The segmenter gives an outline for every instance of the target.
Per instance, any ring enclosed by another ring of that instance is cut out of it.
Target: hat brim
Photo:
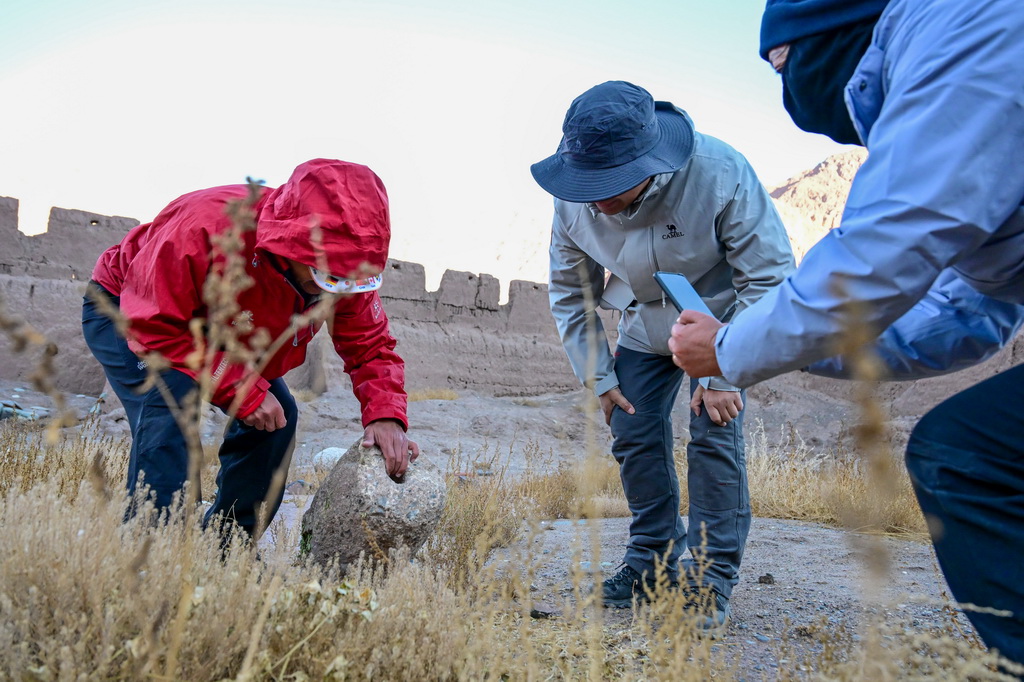
[[[531,172],[536,182],[549,193],[562,200],[577,203],[596,202],[614,197],[635,187],[651,176],[680,169],[691,158],[694,147],[694,128],[688,117],[669,102],[655,102],[655,114],[659,124],[660,139],[650,151],[637,159],[615,167],[599,169],[576,168],[564,162],[559,152],[531,166]]]

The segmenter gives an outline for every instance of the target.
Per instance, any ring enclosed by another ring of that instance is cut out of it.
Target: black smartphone
[[[679,311],[692,310],[713,316],[710,310],[688,280],[682,274],[663,271],[654,272],[654,278]]]

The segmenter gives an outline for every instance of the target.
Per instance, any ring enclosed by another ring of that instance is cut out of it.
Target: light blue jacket
[[[880,351],[896,378],[912,378],[956,370],[988,357],[1011,340],[1024,319],[1024,133],[1024,2],[1017,0],[893,0],[880,19],[871,45],[846,88],[847,108],[870,154],[853,182],[841,225],[829,233],[808,253],[797,272],[718,332],[715,351],[724,376],[736,385],[747,386],[780,373],[806,366],[832,354],[843,332],[842,303],[833,283],[841,280],[850,298],[867,303],[867,323],[885,331],[879,339]],[[812,372],[842,375],[845,370],[840,359],[813,365]]]

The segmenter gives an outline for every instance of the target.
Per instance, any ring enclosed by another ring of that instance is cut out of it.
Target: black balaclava
[[[844,100],[844,89],[870,44],[877,17],[868,20],[848,25],[795,40],[790,45],[787,59],[782,71],[784,105],[796,125],[807,132],[823,134],[842,144],[863,144],[852,123]]]

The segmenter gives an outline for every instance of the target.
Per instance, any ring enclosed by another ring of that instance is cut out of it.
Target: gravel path
[[[898,631],[960,633],[973,632],[965,617],[942,607],[949,601],[943,594],[947,589],[929,544],[892,538],[866,537],[815,524],[771,519],[755,519],[749,536],[741,576],[732,598],[733,615],[725,636],[716,642],[730,660],[735,660],[742,679],[774,679],[782,666],[790,673],[800,670],[801,660],[813,660],[822,650],[823,630],[838,638],[847,633],[855,642],[869,615],[882,618]],[[528,552],[543,559],[534,581],[534,599],[556,609],[572,608],[571,570],[576,561],[586,570],[601,571],[601,578],[611,576],[617,568],[628,534],[629,518],[615,518],[590,522],[548,521]],[[865,556],[878,556],[879,548],[889,556],[882,582],[870,583]],[[627,628],[633,616],[629,609],[605,609],[609,624]],[[600,532],[600,557],[592,556],[591,522]],[[528,539],[508,549],[506,556],[514,557],[523,553]]]

